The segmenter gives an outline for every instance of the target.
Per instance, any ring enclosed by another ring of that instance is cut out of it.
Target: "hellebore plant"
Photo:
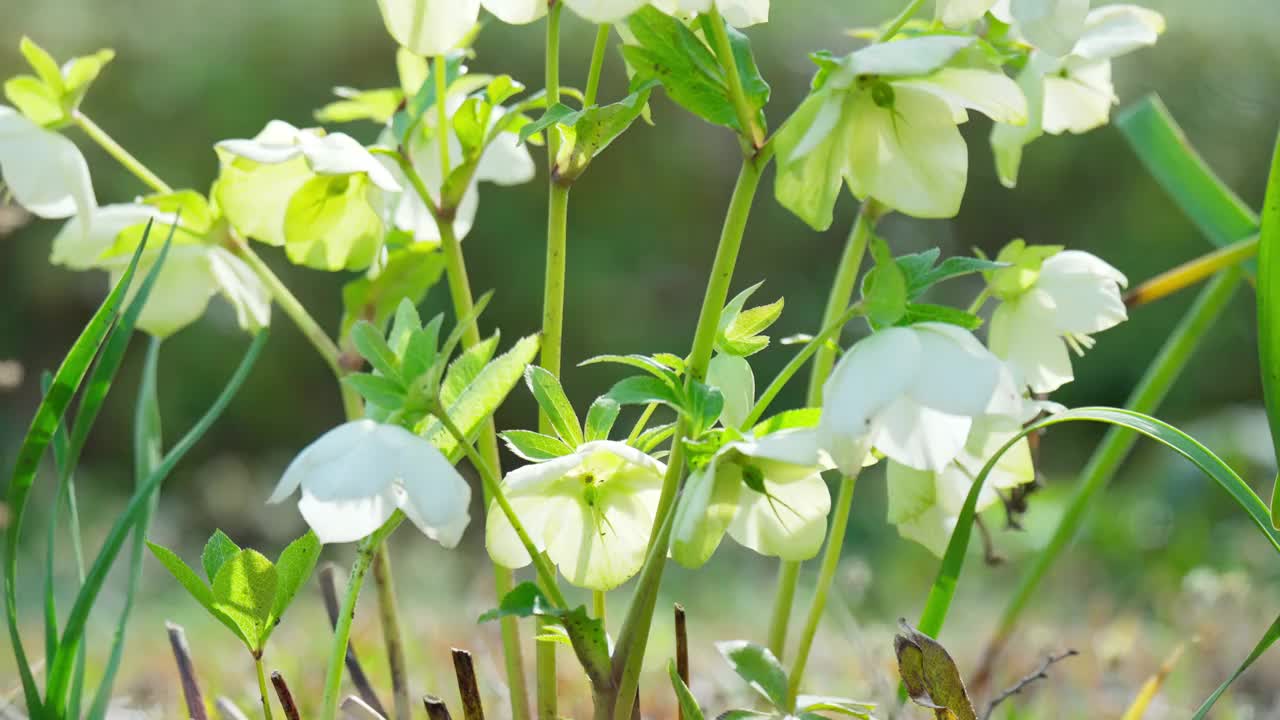
[[[858,476],[867,466],[885,465],[890,524],[943,559],[919,631],[908,627],[897,648],[910,698],[925,705],[944,699],[923,680],[980,511],[1024,502],[1036,472],[1027,434],[1060,422],[1089,419],[1136,431],[1176,449],[1228,490],[1280,550],[1266,507],[1225,464],[1189,437],[1148,416],[1243,271],[1229,263],[1150,370],[1129,410],[1063,408],[1044,397],[1075,378],[1070,358],[1127,318],[1123,273],[1081,250],[1012,241],[994,258],[894,252],[895,240],[876,234],[884,215],[948,219],[961,211],[970,156],[960,127],[974,110],[995,122],[991,143],[1003,182],[1012,186],[1024,147],[1040,135],[1085,132],[1110,120],[1112,60],[1157,41],[1164,18],[1132,4],[1090,8],[1088,0],[938,0],[932,22],[916,0],[879,28],[851,32],[850,47],[816,53],[809,95],[770,131],[770,90],[742,28],[768,32],[769,0],[377,0],[386,27],[396,44],[396,85],[370,90],[345,89],[315,116],[321,123],[373,122],[378,140],[367,147],[348,134],[271,119],[257,136],[214,143],[218,172],[207,191],[170,187],[87,117],[80,107],[111,51],[58,63],[29,39],[20,46],[34,73],[9,79],[0,111],[0,166],[8,197],[40,218],[67,219],[51,246],[52,263],[110,272],[114,289],[49,386],[10,485],[5,581],[9,631],[32,717],[80,717],[84,667],[83,628],[97,592],[129,533],[135,533],[134,578],[155,495],[165,475],[228,403],[262,344],[276,304],[334,373],[347,416],[295,456],[266,501],[275,504],[293,496],[310,531],[272,561],[216,532],[202,556],[205,579],[158,544],[151,550],[200,604],[247,646],[257,667],[265,717],[272,716],[262,665],[268,639],[327,543],[355,543],[355,560],[335,620],[317,718],[336,719],[347,665],[361,693],[376,704],[348,644],[364,577],[372,570],[391,672],[394,718],[410,718],[408,673],[386,540],[405,519],[446,549],[457,547],[470,527],[472,494],[482,499],[485,546],[493,565],[497,607],[481,619],[500,621],[508,704],[501,716],[531,718],[520,618],[535,618],[536,715],[559,718],[555,649],[566,641],[591,685],[595,718],[632,718],[666,560],[696,569],[709,562],[726,535],[759,555],[779,558],[779,583],[766,646],[741,639],[718,644],[729,665],[767,702],[767,710],[732,710],[721,717],[870,717],[870,704],[813,692],[804,671],[836,576]],[[662,126],[649,101],[655,92],[727,133],[741,160],[688,354],[607,355],[586,360],[627,369],[580,417],[561,383],[570,188],[640,120]],[[215,294],[232,304],[241,327],[257,339],[211,414],[166,456],[160,456],[154,343],[139,399],[137,491],[84,581],[67,625],[60,631],[51,581],[46,590],[49,680],[38,688],[19,631],[15,603],[18,527],[41,456],[52,442],[59,469],[59,494],[73,509],[75,459],[135,324],[158,340],[197,322]],[[807,225],[826,230],[845,187],[862,202],[819,324],[776,376],[760,390],[751,358],[772,346],[766,331],[783,317],[784,300],[748,307],[758,284],[729,297],[763,170],[776,158],[775,198]],[[529,146],[546,146],[548,197],[543,326],[499,351],[500,335],[480,333],[488,295],[474,297],[461,242],[482,210],[480,183],[523,184],[538,174]],[[531,93],[507,75],[469,73],[482,9],[509,24],[546,23],[546,87]],[[256,252],[263,247],[290,263],[325,272],[349,271],[337,333],[320,325]],[[137,201],[98,207],[76,128],[142,182]],[[599,25],[583,91],[560,85],[562,8]],[[497,430],[492,416],[523,378],[539,407],[538,428]],[[793,653],[786,642],[802,562],[821,556],[813,597]],[[602,101],[601,72],[615,29],[631,83]],[[934,286],[962,276],[986,284],[966,307],[929,302]],[[1081,509],[1128,449],[1112,435],[1081,492]],[[1081,522],[1084,510],[1067,515],[1017,602],[1026,596]],[[770,410],[780,391],[808,364],[809,390],[805,407]],[[704,716],[677,662],[669,673],[684,717]],[[611,631],[605,625],[609,593],[633,580],[630,605]],[[443,277],[451,308],[423,323],[418,307]],[[100,356],[69,434],[60,421],[95,356]],[[104,717],[122,641],[87,716]],[[591,591],[591,608],[569,606],[561,582]],[[1199,716],[1280,632],[1276,630],[1203,707]],[[1186,158],[1186,148],[1167,143],[1147,158]],[[1178,135],[1156,123],[1135,144]],[[1192,199],[1227,197],[1209,178]],[[465,458],[480,480],[478,494],[456,465]],[[503,471],[499,438],[522,464]],[[1016,603],[993,647],[997,650],[1022,605]],[[841,334],[857,318],[859,338],[846,344]],[[534,582],[515,582],[528,565]]]

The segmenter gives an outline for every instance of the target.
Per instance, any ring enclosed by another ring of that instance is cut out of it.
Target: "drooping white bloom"
[[[1134,5],[1111,5],[1098,8],[1088,13],[1083,30],[1069,54],[1059,57],[1047,51],[1033,51],[1017,82],[1027,97],[1030,110],[1028,122],[1022,128],[1000,123],[992,131],[991,142],[1002,182],[1011,188],[1016,182],[1023,147],[1042,134],[1084,133],[1109,122],[1111,109],[1118,101],[1112,81],[1112,60],[1141,48],[1154,45],[1165,28],[1164,17],[1157,12]]]
[[[448,460],[428,441],[399,426],[381,424],[366,419],[349,422],[327,432],[301,452],[288,467],[268,502],[279,503],[301,488],[298,510],[323,543],[354,542],[374,533],[398,509],[426,535],[448,549],[457,546],[469,522],[470,487]]]
[[[536,167],[526,145],[520,143],[517,132],[502,132],[486,147],[471,182],[455,211],[453,222],[455,235],[461,240],[468,234],[474,222],[479,204],[479,183],[483,181],[505,186],[515,185],[530,181],[535,175]],[[412,233],[418,242],[440,243],[439,228],[426,206],[414,191],[410,190],[394,196],[387,196],[390,219],[397,228]],[[423,122],[432,126],[430,133],[416,132],[410,143],[409,154],[415,168],[435,203],[439,203],[443,180],[440,162],[439,133],[435,131],[435,112],[427,112]],[[450,121],[448,138],[451,168],[462,161],[462,148]],[[396,164],[387,159],[385,166],[396,180],[407,188],[409,184]],[[450,118],[466,100],[464,96],[454,95],[446,103]],[[490,122],[490,128],[495,126],[505,111],[496,107]],[[391,144],[391,132],[389,128],[380,139],[381,144]]]
[[[619,586],[635,574],[642,566],[653,524],[666,466],[633,447],[614,441],[593,441],[581,445],[573,454],[516,469],[504,478],[505,495],[537,548],[546,552],[572,585],[603,591]],[[532,561],[505,514],[495,503],[489,506],[486,533],[487,550],[495,563],[508,568],[520,568]]]
[[[157,337],[166,337],[200,319],[214,294],[221,294],[235,309],[239,326],[254,333],[270,323],[270,296],[254,271],[224,246],[225,226],[202,222],[202,218],[192,215],[175,216],[143,203],[125,203],[94,208],[88,216],[76,216],[68,221],[53,240],[50,262],[76,270],[98,269],[109,271],[113,285],[127,267],[149,220],[154,223],[146,249],[139,261],[138,278],[145,276],[157,258],[165,239],[176,223],[172,245],[138,320],[138,327]],[[130,292],[135,293],[141,284],[136,281]]]
[[[1007,22],[1015,23],[1020,34],[1029,42],[1045,52],[1058,57],[1070,53],[1085,30],[1086,19],[1090,12],[1090,0],[1001,0],[993,12]]]
[[[960,28],[981,18],[996,4],[998,0],[938,0],[935,13],[936,19],[951,28]]]
[[[940,471],[962,450],[975,418],[988,412],[996,399],[1003,370],[1001,362],[969,332],[952,324],[930,322],[880,330],[852,346],[843,356],[824,387],[823,411],[819,427],[820,443],[841,470],[852,473],[863,465],[870,447],[899,463],[921,470]]]
[[[549,3],[545,0],[482,0],[483,7],[507,24],[525,24],[535,21],[546,14]]]
[[[721,414],[720,422],[726,427],[741,428],[745,422],[756,400],[754,375],[749,363],[745,357],[721,353],[717,353],[709,363],[706,378],[708,384],[719,389],[724,399],[724,407]]]
[[[584,19],[596,23],[617,23],[649,3],[667,14],[706,13],[715,5],[729,25],[743,27],[768,22],[770,0],[651,0],[564,0],[565,6]],[[543,16],[547,8],[547,0],[483,0],[484,7],[504,22],[518,24],[531,22]]]
[[[97,205],[86,161],[77,146],[70,140],[59,133],[39,126],[11,107],[0,105],[0,174],[16,202],[36,216],[54,219],[86,214]]]
[[[1074,379],[1069,353],[1069,348],[1081,354],[1095,343],[1089,335],[1111,328],[1127,319],[1127,312],[1120,291],[1127,283],[1126,277],[1115,268],[1095,256],[1082,251],[1064,250],[1045,260],[1034,283],[1018,294],[1002,298],[991,319],[989,340],[992,351],[1006,360],[1036,393],[1049,393]]]
[[[690,476],[677,507],[672,538],[672,556],[685,567],[700,567],[714,552],[726,532],[739,543],[763,555],[776,556],[789,561],[803,561],[815,556],[823,544],[831,499],[820,472],[833,466],[818,449],[813,429],[792,429],[726,443],[706,465]]]
[[[946,66],[952,57],[972,44],[972,37],[947,35],[910,38],[863,48],[828,67],[823,85],[809,96],[778,135],[779,175],[775,192],[780,202],[818,229],[829,226],[835,201],[843,182],[860,198],[872,197],[894,209],[913,216],[933,218],[950,217],[958,212],[967,182],[968,152],[957,125],[968,120],[967,110],[977,110],[999,122],[1019,124],[1026,121],[1026,100],[1015,82],[998,71]]]
[[[964,447],[954,460],[939,471],[918,470],[890,460],[887,467],[888,501],[888,522],[897,525],[900,536],[918,542],[940,557],[944,553],[972,484],[994,453],[1015,436],[1017,430],[984,419],[976,422]],[[1002,455],[988,476],[978,498],[977,511],[982,511],[994,505],[999,499],[998,490],[1008,490],[1035,481],[1035,470],[1027,440],[1023,437]]]
[[[728,24],[737,27],[745,27],[767,22],[769,18],[770,0],[653,0],[652,5],[668,14],[685,13],[708,13],[714,5]]]
[[[320,175],[366,175],[373,184],[387,192],[401,192],[401,186],[375,157],[355,140],[344,133],[323,134],[314,130],[302,130],[282,121],[272,119],[259,135],[252,139],[234,139],[221,141],[215,145],[220,150],[261,164],[280,165],[303,156],[313,172]]]
[[[386,27],[390,35],[402,46],[418,55],[427,56],[444,55],[458,46],[477,22],[482,0],[377,0]]]

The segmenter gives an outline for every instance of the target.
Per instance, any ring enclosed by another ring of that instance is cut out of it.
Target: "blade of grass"
[[[1153,94],[1119,112],[1114,123],[1124,135],[1146,168],[1181,209],[1214,245],[1224,247],[1253,235],[1258,230],[1259,218],[1238,196],[1217,177],[1190,143],[1159,97]]]
[[[55,458],[55,466],[60,479],[48,524],[44,589],[45,637],[45,657],[51,657],[56,650],[58,638],[58,627],[55,586],[55,556],[58,522],[58,514],[64,502],[66,487],[61,480],[68,452],[68,434],[64,423],[59,422],[50,444]],[[43,397],[47,397],[53,382],[53,374],[45,370],[41,377],[41,389]],[[46,664],[46,683],[48,669]]]
[[[94,357],[114,328],[127,291],[133,279],[144,245],[140,244],[123,275],[95,313],[67,354],[55,375],[49,390],[39,406],[20,448],[8,488],[6,500],[10,514],[10,522],[6,532],[4,559],[4,592],[6,608],[6,620],[16,664],[29,712],[37,715],[43,706],[22,642],[17,622],[16,594],[17,548],[27,501],[42,457],[51,442],[72,398],[80,386]]]
[[[1188,459],[1208,477],[1218,483],[1246,513],[1276,550],[1280,553],[1280,531],[1271,525],[1269,509],[1247,484],[1223,461],[1193,438],[1174,427],[1152,417],[1132,411],[1105,407],[1087,407],[1072,410],[1046,418],[1030,425],[993,454],[976,478],[967,496],[926,603],[919,625],[921,632],[936,638],[944,623],[965,561],[975,519],[977,501],[987,477],[1002,455],[1020,439],[1041,429],[1067,422],[1100,422],[1128,429],[1161,443]],[[1249,660],[1211,699],[1216,699],[1253,660]],[[1280,632],[1280,628],[1273,628],[1262,640],[1268,645],[1274,641],[1273,631]]]
[[[1280,638],[1280,616],[1273,623],[1263,635],[1251,653],[1235,671],[1207,698],[1194,715],[1193,720],[1203,720],[1208,717],[1209,711],[1232,684],[1263,654]]]
[[[66,710],[66,692],[72,652],[80,643],[91,608],[104,583],[109,570],[133,527],[141,518],[152,496],[175,466],[206,433],[221,415],[246,379],[268,337],[266,331],[261,331],[254,339],[233,375],[206,413],[166,455],[147,480],[144,486],[136,491],[125,510],[121,513],[105,539],[71,611],[54,660],[55,667],[47,695],[51,712],[60,717]]]
[[[163,449],[161,423],[157,391],[157,369],[161,340],[153,337],[148,347],[135,410],[134,439],[135,487],[140,489],[160,461]],[[134,531],[134,539],[131,551],[129,577],[124,605],[119,616],[108,661],[88,714],[89,720],[99,720],[105,718],[116,674],[122,658],[125,641],[125,632],[134,604],[140,582],[146,535],[158,501],[158,493],[153,493]]]
[[[1266,411],[1275,448],[1280,451],[1280,289],[1277,284],[1280,267],[1280,140],[1275,147],[1263,208],[1258,259],[1259,268],[1257,317],[1259,338],[1259,356]],[[1276,478],[1271,499],[1271,520],[1274,527],[1280,528],[1280,478]]]

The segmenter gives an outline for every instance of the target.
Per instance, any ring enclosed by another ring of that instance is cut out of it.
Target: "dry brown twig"
[[[997,696],[991,701],[982,717],[982,720],[989,720],[999,704],[1020,693],[1029,686],[1040,680],[1047,679],[1049,668],[1061,661],[1079,654],[1075,649],[1069,649],[1059,654],[1048,656],[1036,671],[1024,677],[1011,687]]]
[[[184,630],[181,626],[170,622],[166,622],[168,635],[179,673],[183,692],[188,711],[188,715],[191,720],[208,720],[205,704],[199,685]]]

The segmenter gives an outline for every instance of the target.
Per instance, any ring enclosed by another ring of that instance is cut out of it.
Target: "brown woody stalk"
[[[182,685],[183,692],[190,720],[208,720],[205,704],[194,667],[184,630],[181,626],[170,622],[165,622],[169,639],[175,658]]]

